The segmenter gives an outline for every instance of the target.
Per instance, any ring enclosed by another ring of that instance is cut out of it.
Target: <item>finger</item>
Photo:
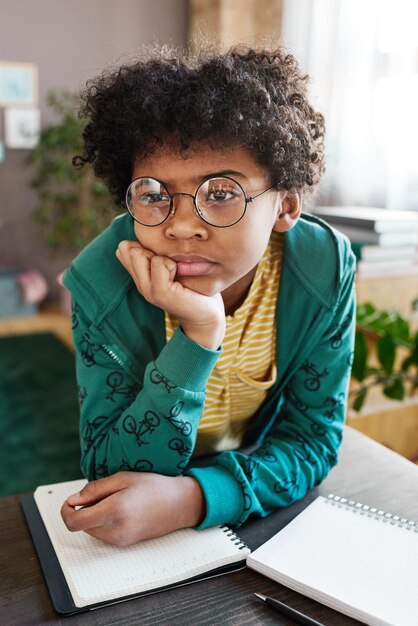
[[[165,266],[169,272],[170,276],[170,278],[173,277],[174,279],[177,269],[177,262],[170,258],[161,256],[160,258],[162,259]]]
[[[122,251],[120,247],[118,247],[116,251],[116,256],[119,261],[127,271],[131,274],[131,269],[130,265],[129,256],[125,253]]]
[[[84,506],[96,503],[124,487],[124,472],[119,472],[110,476],[89,482],[78,492],[68,497],[67,502],[72,506]]]
[[[117,258],[121,263],[121,264],[125,266],[124,264],[124,260],[120,251],[119,248],[117,248],[115,254]],[[126,267],[125,268],[126,270]]]
[[[132,274],[132,268],[130,252],[134,249],[139,251],[148,258],[152,258],[153,254],[150,250],[143,248],[141,244],[136,241],[124,240],[120,242],[116,251],[116,255],[118,259],[124,266],[127,271]]]
[[[122,252],[125,251],[129,251],[129,249],[134,247],[137,248],[142,249],[145,253],[146,249],[137,241],[131,240],[123,240],[119,242],[118,247]]]
[[[174,280],[177,267],[177,263],[171,259],[164,257],[160,257],[154,256],[150,263],[150,270],[152,294],[158,303],[161,298],[166,299],[167,293]]]
[[[99,527],[91,529],[84,531],[91,536],[102,541],[115,546],[122,547],[129,545],[131,542],[127,541],[123,536],[121,532],[111,527]]]
[[[144,251],[136,247],[129,248],[125,247],[120,248],[115,252],[118,259],[131,276],[139,292],[146,297],[144,293],[144,289],[147,290],[147,284],[149,284],[149,264],[150,262],[149,257],[151,253],[144,253]],[[133,262],[134,257],[139,259],[140,257],[142,261],[134,265]]]
[[[128,257],[131,250],[139,250],[145,256],[150,259],[155,255],[151,250],[144,248],[138,241],[124,240],[118,244],[118,249],[123,256]]]
[[[102,501],[96,504],[76,510],[65,501],[61,509],[61,515],[64,522],[68,529],[72,532],[80,531],[81,530],[85,531],[102,526],[106,523],[107,518],[106,513],[107,506],[105,504],[106,501]]]
[[[127,271],[131,273],[130,253],[131,245],[129,244],[136,243],[125,240],[120,242],[116,251],[116,255],[118,259],[123,265]],[[137,248],[139,245],[137,243]]]
[[[134,247],[130,252],[130,261],[132,269],[131,274],[137,287],[140,292],[148,301],[152,301],[152,289],[151,268],[152,258],[159,258],[154,255],[151,259],[149,256],[142,254],[143,253]]]

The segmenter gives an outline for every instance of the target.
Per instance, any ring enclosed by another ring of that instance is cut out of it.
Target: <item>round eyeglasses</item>
[[[164,183],[156,179],[148,177],[141,177],[133,181],[129,186],[126,193],[126,205],[131,215],[135,221],[145,226],[157,226],[163,223],[170,215],[174,215],[175,210],[173,200],[174,196],[188,196],[193,198],[194,209],[197,215],[208,224],[220,228],[232,226],[242,219],[246,211],[247,203],[274,188],[271,187],[260,193],[251,197],[247,197],[241,185],[233,179],[226,176],[210,178],[202,182],[194,194],[184,193],[169,193]]]

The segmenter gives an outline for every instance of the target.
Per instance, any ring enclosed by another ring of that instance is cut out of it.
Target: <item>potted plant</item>
[[[78,96],[67,91],[50,91],[47,96],[47,103],[56,112],[58,120],[44,127],[41,133],[39,143],[31,152],[28,158],[28,162],[35,165],[36,173],[31,185],[39,193],[40,203],[33,214],[36,221],[45,226],[45,242],[53,254],[79,251],[109,223],[113,215],[111,197],[104,183],[95,178],[91,168],[75,169],[72,164],[72,157],[82,152],[82,141],[83,121],[78,118],[77,112],[80,102]]]
[[[31,183],[39,196],[39,204],[33,214],[34,219],[44,227],[45,242],[52,256],[74,255],[79,251],[108,225],[114,216],[113,201],[104,183],[95,178],[91,167],[77,169],[72,166],[72,158],[82,152],[82,134],[84,122],[77,115],[80,101],[78,96],[68,91],[50,91],[47,96],[47,102],[56,114],[57,121],[46,126],[42,129],[38,145],[30,152],[27,163],[35,167],[35,175]]]
[[[357,306],[357,318],[355,348],[352,372],[352,379],[361,384],[353,385],[349,395],[353,398],[352,408],[356,411],[360,411],[371,388],[379,386],[386,397],[397,400],[403,400],[406,395],[412,396],[418,391],[418,331],[412,332],[411,323],[393,310],[389,311],[379,311],[370,303],[365,303]],[[413,305],[413,309],[418,309],[418,300]]]

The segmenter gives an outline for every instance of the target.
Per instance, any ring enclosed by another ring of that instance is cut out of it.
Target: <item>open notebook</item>
[[[412,626],[418,623],[418,524],[403,518],[354,501],[331,495],[327,498],[320,496],[277,534],[247,557],[247,566],[294,590],[371,626]]]
[[[60,509],[65,499],[82,488],[87,481],[79,480],[38,487],[33,496],[22,496],[22,504],[49,589],[54,607],[60,613],[69,614],[176,586],[192,582],[245,567],[245,558],[250,551],[228,527],[219,526],[203,530],[183,529],[157,539],[147,540],[126,548],[120,548],[108,545],[82,532],[70,533],[61,519]]]

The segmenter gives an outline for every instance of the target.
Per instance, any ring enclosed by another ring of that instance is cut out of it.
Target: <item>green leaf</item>
[[[415,364],[414,363],[413,360],[411,356],[409,356],[403,360],[401,366],[402,373],[403,372],[407,372],[408,368]]]
[[[417,366],[418,366],[418,332],[414,335],[413,342],[413,347],[411,351],[411,359],[413,364]]]
[[[384,386],[383,391],[386,396],[392,399],[403,400],[405,392],[403,381],[399,378],[395,378],[393,381]]]
[[[418,360],[418,332],[412,335],[410,322],[393,309],[385,311],[376,309],[370,302],[357,306],[356,340],[352,373],[352,378],[360,381],[367,380],[367,389],[375,386],[381,388],[386,396],[401,401],[407,393],[413,394],[418,388],[418,378],[417,374]],[[359,389],[353,392],[355,399],[353,403],[353,408],[358,411],[362,407],[367,394]],[[372,342],[378,358],[378,365],[368,363],[369,359],[368,348]],[[396,358],[398,346],[401,350],[402,359],[398,365]],[[414,310],[418,310],[418,298],[413,305]]]
[[[367,393],[368,389],[364,387],[357,395],[353,403],[353,408],[356,412],[360,411],[366,398]]]
[[[366,317],[370,316],[374,313],[376,309],[372,303],[366,302],[368,303],[359,304],[357,307],[357,321],[360,321]]]
[[[385,372],[389,374],[392,373],[395,359],[396,347],[395,343],[391,335],[383,335],[383,337],[378,341],[377,346],[377,352],[379,360]]]
[[[406,320],[399,316],[397,316],[393,323],[388,331],[392,336],[395,341],[399,341],[408,342],[410,339],[409,323]]]
[[[413,338],[410,352],[402,362],[401,367],[401,372],[407,372],[408,369],[413,366],[418,366],[418,331]]]
[[[368,348],[366,338],[364,333],[360,331],[357,331],[355,341],[354,357],[352,369],[352,376],[356,379],[361,382],[364,378],[366,374],[367,363],[368,353]]]

